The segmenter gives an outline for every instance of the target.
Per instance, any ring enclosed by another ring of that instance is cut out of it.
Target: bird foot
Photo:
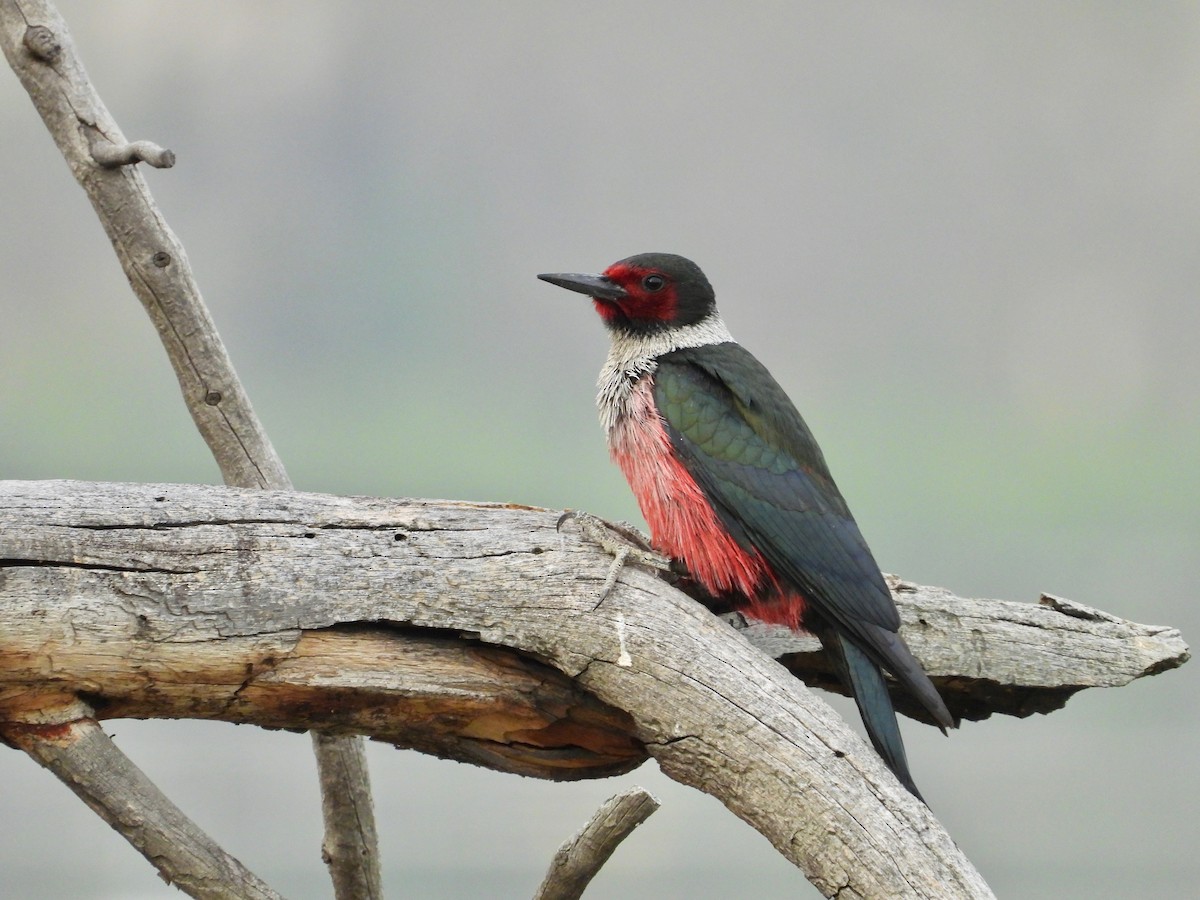
[[[614,559],[599,592],[599,602],[603,602],[614,588],[621,571],[628,561],[667,573],[675,572],[671,560],[653,551],[648,537],[632,525],[622,522],[612,523],[591,514],[576,510],[566,510],[556,523],[559,530],[565,521],[574,519],[578,524],[582,535],[612,555]]]

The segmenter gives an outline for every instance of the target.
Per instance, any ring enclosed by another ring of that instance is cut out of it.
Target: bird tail
[[[897,718],[882,669],[871,657],[843,634],[835,632],[821,635],[824,644],[834,659],[840,675],[854,697],[869,737],[875,749],[903,785],[917,798],[925,802],[914,782],[909,768]]]

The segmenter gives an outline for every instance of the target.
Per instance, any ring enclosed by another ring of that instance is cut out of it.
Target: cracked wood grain
[[[359,628],[396,643],[429,636],[507,652],[560,673],[605,707],[622,711],[635,749],[622,766],[644,749],[673,778],[707,791],[765,835],[825,893],[862,897],[990,897],[987,887],[928,810],[911,797],[837,715],[737,631],[648,572],[626,568],[611,595],[596,603],[612,558],[569,530],[556,531],[556,512],[502,504],[361,498],[181,485],[124,485],[65,482],[0,482],[0,558],[70,560],[69,565],[0,568],[0,660],[26,659],[26,678],[0,682],[3,703],[19,703],[22,690],[72,691],[71,675],[50,686],[37,648],[53,637],[56,660],[70,642],[109,647],[114,661],[136,646],[142,659],[204,647],[215,665],[240,642],[336,634],[353,644]],[[1094,669],[1107,653],[1073,652],[1082,647],[1112,648],[1126,624],[1112,616],[1029,606],[1020,644],[995,637],[984,605],[970,606],[961,627],[981,640],[956,640],[952,598],[903,589],[896,595],[906,614],[940,630],[913,646],[919,656],[948,638],[958,646],[934,666],[951,703],[960,683],[1021,670],[1013,656],[1067,659],[1039,677],[1077,686],[1095,677],[1064,668]],[[563,778],[561,758],[586,752],[577,714],[527,731],[566,735],[559,747],[538,746],[510,719],[488,723],[485,760],[450,742],[439,753],[513,771]],[[1188,654],[1176,631],[1135,626],[1123,655],[1147,673],[1180,664]],[[227,677],[239,704],[256,700],[243,664]],[[387,715],[341,723],[349,730],[387,736]],[[363,678],[377,678],[396,664],[388,657],[372,668],[373,649],[364,641]],[[316,704],[296,705],[291,727],[311,727]],[[1002,632],[1021,604],[998,604],[994,609]],[[11,628],[27,643],[13,648]],[[337,653],[338,664],[352,653],[345,645]],[[505,744],[526,755],[514,762]],[[98,710],[108,698],[88,696]]]
[[[979,721],[997,713],[1021,717],[1060,710],[1075,693],[1087,688],[1116,687],[1181,666],[1191,655],[1178,629],[1129,621],[1062,598],[1043,594],[1037,604],[959,597],[945,589],[919,585],[887,575],[900,611],[904,638],[936,684],[956,718]],[[845,693],[815,638],[746,619],[734,612],[722,617],[812,686],[838,693]],[[926,712],[904,691],[892,693],[898,711],[932,725]]]

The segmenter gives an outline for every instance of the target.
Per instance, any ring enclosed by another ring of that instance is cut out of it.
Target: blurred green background
[[[961,594],[1031,601],[1050,591],[1131,619],[1198,632],[1195,577],[1200,537],[1200,303],[1200,8],[1192,3],[408,3],[64,2],[59,3],[97,88],[126,133],[176,150],[176,168],[144,173],[168,221],[181,237],[225,342],[298,488],[311,491],[518,501],[638,520],[595,418],[592,387],[608,342],[587,301],[533,280],[538,271],[595,271],[630,253],[665,249],[695,258],[709,274],[732,332],[769,366],[806,415],[884,570]],[[1195,664],[1115,691],[1086,693],[1052,716],[968,724],[949,739],[909,722],[909,755],[925,797],[1000,896],[1036,899],[1198,895],[1198,670]],[[14,76],[0,77],[0,477],[216,483],[220,477],[185,411],[167,361],[100,228]],[[762,839],[712,800],[671,783],[649,766],[617,782],[552,786],[371,746],[386,881],[394,897],[529,897],[556,847],[623,783],[645,783],[665,806],[621,848],[587,896],[689,898],[818,896]],[[207,723],[113,722],[119,744],[228,849],[292,898],[325,898],[317,792],[307,738]],[[0,896],[157,899],[178,894],[52,778],[16,752],[0,752]]]

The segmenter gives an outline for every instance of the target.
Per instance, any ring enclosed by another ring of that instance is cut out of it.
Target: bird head
[[[598,312],[608,327],[616,331],[644,332],[665,330],[695,324],[715,312],[715,297],[710,283],[696,264],[681,256],[665,253],[644,253],[618,261],[598,275],[578,274],[540,274],[539,279],[591,297]]]

